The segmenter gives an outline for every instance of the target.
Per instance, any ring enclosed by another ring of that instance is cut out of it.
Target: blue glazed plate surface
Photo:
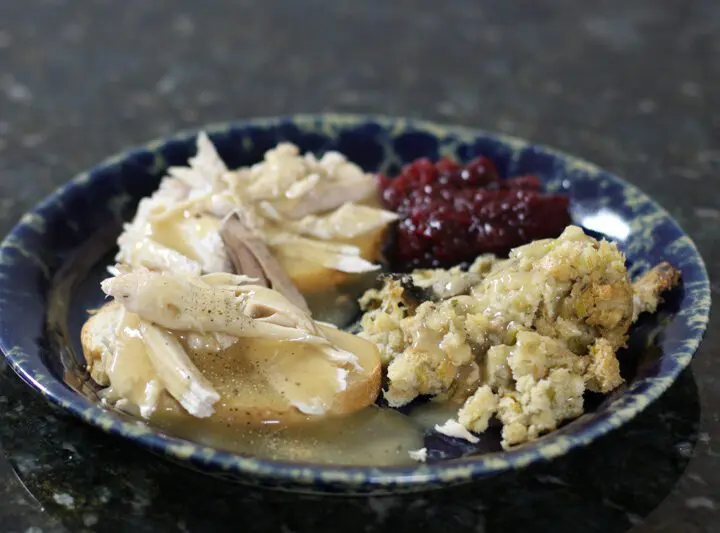
[[[89,309],[103,300],[97,284],[113,255],[113,247],[122,221],[130,218],[139,199],[153,192],[168,165],[183,165],[194,152],[194,132],[180,134],[113,157],[87,173],[81,174],[25,215],[0,246],[0,346],[11,366],[25,382],[62,409],[111,434],[120,435],[170,459],[217,476],[270,488],[333,493],[384,493],[445,487],[546,460],[587,444],[633,418],[670,386],[695,353],[707,324],[710,306],[710,291],[706,269],[692,241],[665,210],[633,186],[591,164],[550,149],[515,139],[473,130],[418,121],[371,116],[320,115],[264,119],[210,126],[206,130],[231,168],[260,161],[264,152],[283,140],[294,142],[304,151],[339,150],[368,171],[394,172],[403,164],[423,155],[432,158],[448,155],[464,161],[481,154],[493,158],[502,175],[537,174],[548,189],[570,194],[573,221],[596,234],[618,242],[634,275],[665,259],[682,270],[683,285],[671,293],[657,315],[642,321],[633,332],[623,368],[628,384],[608,397],[590,403],[590,412],[540,440],[505,453],[493,445],[483,450],[436,436],[427,437],[432,454],[430,464],[405,467],[341,467],[283,462],[240,456],[173,437],[97,404],[96,390],[88,381],[79,345],[79,331]]]

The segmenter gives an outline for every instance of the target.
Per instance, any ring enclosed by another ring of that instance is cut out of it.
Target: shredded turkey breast
[[[328,152],[319,159],[311,154],[301,155],[298,147],[290,143],[281,143],[267,152],[260,163],[232,171],[228,169],[208,136],[202,132],[197,138],[197,151],[186,166],[171,167],[155,193],[141,201],[133,221],[126,225],[119,239],[117,262],[152,270],[194,274],[232,270],[237,264],[237,249],[242,246],[236,242],[235,250],[228,250],[227,240],[220,237],[221,219],[235,213],[241,217],[248,235],[264,242],[270,255],[298,259],[342,272],[355,273],[376,270],[379,266],[362,257],[360,249],[349,241],[383,228],[396,219],[398,215],[373,206],[358,204],[375,198],[377,191],[375,178],[337,152]],[[243,265],[247,267],[249,256],[256,256],[257,246],[246,244]]]

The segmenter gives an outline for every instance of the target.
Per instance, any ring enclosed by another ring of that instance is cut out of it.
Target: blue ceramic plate
[[[416,158],[448,155],[465,161],[481,153],[494,159],[502,175],[539,174],[548,189],[570,194],[573,222],[619,243],[634,274],[665,259],[682,270],[683,285],[670,294],[659,313],[635,327],[623,370],[628,385],[604,399],[589,400],[589,412],[542,439],[505,453],[492,443],[480,449],[434,435],[427,436],[432,459],[429,464],[405,467],[337,467],[274,461],[236,455],[172,437],[96,403],[96,392],[85,374],[78,334],[87,310],[103,300],[98,282],[103,276],[103,267],[111,261],[120,223],[131,216],[139,199],[153,192],[168,165],[183,165],[194,152],[194,132],[183,133],[113,157],[87,173],[81,174],[25,215],[0,247],[0,347],[19,377],[54,404],[111,434],[119,435],[172,459],[206,472],[252,484],[291,490],[357,493],[381,493],[449,486],[556,457],[575,447],[583,446],[627,422],[660,396],[690,361],[706,328],[710,306],[710,289],[706,269],[692,241],[665,210],[633,186],[584,161],[516,139],[468,129],[394,118],[326,115],[253,120],[207,127],[221,155],[232,168],[256,162],[280,140],[293,141],[304,151],[338,150],[369,171],[391,171]]]

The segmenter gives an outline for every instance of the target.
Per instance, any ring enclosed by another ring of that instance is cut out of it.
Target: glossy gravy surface
[[[262,427],[218,423],[211,419],[198,419],[187,416],[177,417],[166,417],[167,413],[160,409],[153,417],[152,423],[173,435],[216,448],[257,457],[283,460],[342,465],[370,465],[381,466],[404,465],[413,463],[407,452],[423,447],[423,429],[408,417],[391,409],[371,406],[354,414],[342,417],[330,418],[295,426],[285,427],[270,420]]]

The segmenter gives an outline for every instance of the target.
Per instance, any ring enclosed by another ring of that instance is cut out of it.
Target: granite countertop
[[[69,177],[124,147],[181,129],[234,118],[317,111],[370,112],[426,118],[505,132],[561,148],[617,172],[656,197],[696,240],[713,279],[720,278],[720,248],[712,247],[720,220],[720,18],[720,4],[715,0],[487,1],[384,0],[234,1],[36,1],[0,1],[0,234],[5,234],[25,210]],[[74,531],[279,531],[283,533],[353,531],[598,532],[720,532],[720,398],[719,319],[717,311],[695,361],[666,395],[625,428],[557,461],[472,485],[435,493],[368,499],[337,499],[262,492],[207,479],[70,419],[43,403],[0,364],[0,532],[38,533]],[[712,296],[719,298],[720,286],[715,281]]]

